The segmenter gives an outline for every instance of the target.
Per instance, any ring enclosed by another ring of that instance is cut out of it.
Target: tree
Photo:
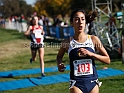
[[[61,14],[62,16],[63,17],[70,12],[71,3],[70,5],[71,0],[37,0],[35,4],[35,7],[34,7],[37,13],[38,12],[40,14],[44,14],[49,16],[53,16],[56,15]]]
[[[0,0],[0,13],[5,17],[14,16],[12,15],[19,16],[22,14],[24,14],[26,16],[30,15],[33,11],[33,9],[31,5],[27,5],[27,3],[23,0]]]
[[[18,14],[19,12],[19,2],[18,4],[17,0],[0,0],[1,4],[2,4],[1,8],[1,12],[3,16],[9,16],[14,14]],[[12,1],[13,1],[13,2],[12,3]]]
[[[71,11],[76,8],[84,8],[86,12],[92,11],[92,0],[37,0],[35,4],[34,10],[39,14],[44,14],[48,16],[51,16],[61,14],[63,18],[66,14],[70,14]],[[113,12],[118,10],[118,12],[121,8],[121,4],[122,0],[112,0],[112,6]],[[105,3],[108,1],[104,0],[97,0],[97,2],[101,3]],[[103,5],[99,7],[101,8],[102,9],[103,9],[105,5]],[[116,6],[116,10],[115,8]]]
[[[19,3],[20,10],[19,14],[24,14],[26,16],[30,16],[34,11],[32,6],[31,5],[27,5],[27,3],[23,0],[19,0],[18,4]]]
[[[86,12],[87,11],[91,11],[92,9],[91,0],[72,0],[71,10],[72,8],[72,10],[76,8],[84,8]]]

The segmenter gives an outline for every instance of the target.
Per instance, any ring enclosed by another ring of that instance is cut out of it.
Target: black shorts
[[[44,48],[44,44],[40,44],[32,43],[31,42],[30,47],[33,51],[34,50],[41,48]]]

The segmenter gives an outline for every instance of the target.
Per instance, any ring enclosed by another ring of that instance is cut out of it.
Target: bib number
[[[35,30],[35,38],[41,38],[42,37],[41,32],[41,30]]]
[[[92,61],[91,59],[84,59],[80,60],[77,60],[73,61],[74,67],[74,74],[75,76],[88,75],[93,74]]]

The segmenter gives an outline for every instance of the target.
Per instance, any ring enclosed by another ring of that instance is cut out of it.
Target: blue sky
[[[33,5],[36,1],[37,0],[24,0],[28,3],[26,4],[30,4]]]

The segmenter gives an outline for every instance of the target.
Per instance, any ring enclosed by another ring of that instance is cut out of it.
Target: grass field
[[[35,63],[30,64],[29,61],[30,57],[31,57],[30,53],[30,49],[29,47],[30,41],[28,38],[24,37],[23,33],[18,33],[18,31],[11,30],[7,30],[0,28],[0,71],[18,70],[22,69],[39,68],[39,62],[38,57]],[[68,90],[69,82],[65,82],[67,83],[62,83],[49,85],[32,87],[15,90],[8,91],[4,91],[0,92],[1,93],[69,93],[69,88]],[[99,80],[103,82],[102,86],[100,88],[100,93],[123,93],[124,89],[124,75],[120,75],[120,76],[109,77],[105,78],[100,78]],[[44,61],[45,59],[45,67],[57,66],[56,65],[56,57],[59,47],[58,45],[59,45],[60,41],[54,40],[45,39],[45,43],[48,47],[45,48],[45,56]],[[98,61],[96,63],[97,67],[98,65],[97,69],[101,69],[105,66],[109,67],[107,68],[112,68],[117,69],[124,70],[124,63],[123,65],[121,59],[111,59],[111,64],[109,65],[104,64]],[[39,74],[31,75],[20,76],[17,78],[0,78],[0,82],[4,81],[13,80],[19,79],[27,77],[33,77],[40,76],[40,72]],[[66,52],[63,62],[66,64],[70,63],[69,62],[68,57]],[[60,74],[60,72],[54,72],[50,73],[46,73],[46,76],[57,74]],[[69,73],[69,71],[65,71],[64,73]],[[52,47],[48,46],[52,44],[53,44]],[[58,44],[57,46],[54,45]]]

